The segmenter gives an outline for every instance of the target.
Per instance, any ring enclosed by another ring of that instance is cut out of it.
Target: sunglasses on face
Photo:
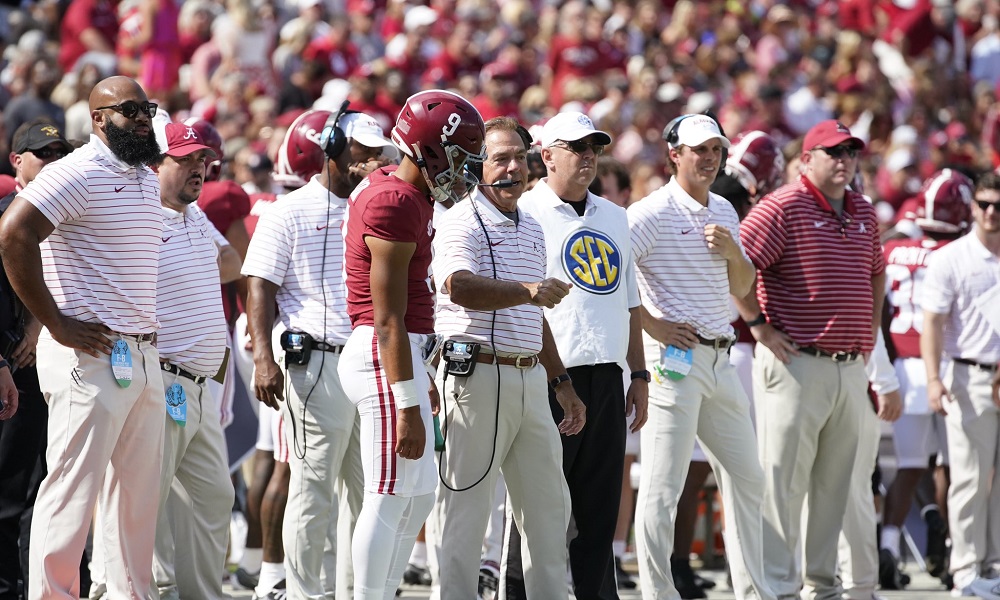
[[[994,202],[979,200],[975,200],[975,202],[981,210],[985,213],[991,207],[996,211],[1000,212],[1000,202]]]
[[[583,154],[589,149],[593,151],[595,155],[601,156],[605,149],[605,145],[579,140],[574,141],[563,141],[561,147],[562,147],[578,155]]]
[[[851,146],[845,146],[841,145],[830,148],[822,147],[822,149],[827,155],[836,160],[842,159],[846,157],[850,159],[854,159],[858,157],[860,151],[856,148]]]
[[[33,155],[40,159],[45,160],[52,158],[58,159],[66,156],[66,152],[61,148],[55,148],[46,147],[31,151]]]
[[[136,117],[140,110],[150,118],[154,117],[157,111],[158,105],[147,101],[140,104],[134,101],[127,101],[120,104],[98,107],[97,110],[110,109],[118,112],[128,119],[132,119]]]

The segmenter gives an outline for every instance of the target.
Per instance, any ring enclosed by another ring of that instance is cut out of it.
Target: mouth
[[[150,131],[149,126],[136,126],[132,131],[137,135],[145,137],[149,135]]]

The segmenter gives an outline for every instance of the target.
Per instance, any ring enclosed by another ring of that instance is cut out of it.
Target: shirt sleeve
[[[364,237],[370,236],[387,241],[417,243],[419,234],[428,235],[428,223],[422,221],[417,201],[422,201],[394,191],[386,191],[380,193],[369,200],[361,218],[364,225]]]
[[[947,252],[939,250],[930,255],[922,288],[921,307],[925,310],[936,314],[945,315],[950,313],[956,297],[956,284],[953,271],[947,259]]]
[[[658,226],[654,213],[640,202],[628,207],[627,213],[631,244],[632,260],[639,265],[650,253],[654,246]]]
[[[785,212],[770,197],[765,197],[757,206],[752,209],[739,228],[739,237],[744,253],[757,269],[762,270],[767,269],[778,261],[784,253],[787,229]]]
[[[261,216],[249,245],[246,258],[243,264],[242,275],[262,278],[281,287],[284,282],[291,260],[292,242],[288,235],[290,225],[285,218],[285,212],[275,205]]]
[[[468,216],[464,210],[460,212],[453,209],[442,220],[433,242],[434,254],[432,269],[437,287],[445,296],[450,293],[445,284],[449,277],[458,271],[467,271],[478,275],[480,268],[480,257],[484,242],[479,235],[480,230],[470,225]]]
[[[889,358],[881,330],[878,330],[873,350],[866,364],[866,371],[868,379],[874,392],[879,395],[884,395],[899,390],[901,386],[893,365]]]
[[[85,176],[70,164],[52,163],[42,170],[35,179],[17,194],[35,206],[55,227],[64,222],[81,218],[86,212],[89,206],[89,187]]]

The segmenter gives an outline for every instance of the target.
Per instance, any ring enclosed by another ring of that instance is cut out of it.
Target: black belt
[[[200,385],[209,379],[207,376],[203,376],[195,375],[184,369],[168,362],[160,362],[162,371],[178,375],[190,379],[198,385]]]
[[[313,341],[313,347],[318,350],[331,353],[338,354],[342,353],[345,347],[344,345],[331,345],[324,342],[319,342]]]
[[[139,343],[146,342],[155,343],[157,336],[156,332],[151,333],[143,334],[116,333],[118,335],[131,339]]]
[[[981,363],[967,359],[961,358],[953,358],[953,361],[962,364],[970,366],[978,367],[980,369],[990,372],[996,372],[999,366],[995,364],[987,364]]]
[[[855,360],[862,354],[858,351],[854,351],[848,352],[844,351],[832,353],[812,346],[798,347],[799,352],[812,356],[822,358],[828,358],[836,362],[846,362]]]
[[[707,338],[697,335],[700,344],[712,347],[716,350],[727,350],[735,343],[735,339],[723,337],[713,339]]]

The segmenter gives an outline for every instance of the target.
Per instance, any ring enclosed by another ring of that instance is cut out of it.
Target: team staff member
[[[760,275],[756,292],[738,300],[740,312],[757,340],[753,379],[761,462],[765,472],[764,541],[767,579],[779,598],[797,598],[804,582],[803,598],[840,598],[842,591],[836,577],[837,543],[847,501],[864,410],[870,411],[863,355],[873,349],[875,328],[879,325],[885,276],[875,208],[861,195],[846,189],[854,176],[863,142],[838,121],[828,120],[816,125],[806,134],[801,159],[804,175],[763,198],[741,224],[742,245]],[[800,541],[803,502],[809,496],[805,538]],[[805,563],[796,557],[804,542]],[[881,300],[874,304],[873,293]]]
[[[644,305],[643,328],[662,345],[661,357],[686,352],[686,369],[663,359],[653,367],[674,370],[681,377],[659,377],[651,391],[649,425],[642,437],[642,483],[638,493],[637,536],[641,589],[646,600],[676,595],[668,561],[671,554],[674,509],[683,489],[696,435],[719,476],[725,509],[727,546],[736,598],[774,598],[764,576],[760,510],[764,477],[756,457],[756,443],[747,397],[727,353],[735,338],[731,322],[729,294],[746,295],[753,282],[753,269],[739,244],[739,217],[727,200],[708,191],[719,170],[723,149],[730,145],[711,116],[683,115],[664,129],[673,177],[669,183],[628,209],[632,245]]]
[[[436,329],[444,338],[441,390],[445,411],[442,421],[446,447],[440,458],[442,483],[436,507],[440,533],[438,556],[439,573],[433,573],[432,598],[463,599],[477,596],[479,558],[499,472],[503,472],[515,521],[524,532],[528,554],[526,582],[530,597],[553,598],[565,595],[566,533],[571,508],[568,490],[560,469],[562,453],[558,433],[576,435],[584,426],[585,410],[565,374],[542,314],[542,307],[551,307],[568,294],[568,284],[545,276],[545,244],[540,224],[517,206],[528,176],[526,155],[531,136],[511,118],[499,117],[487,122],[483,182],[472,197],[451,209],[440,221],[433,270],[439,287]],[[473,342],[479,346],[469,377],[448,374],[453,343]],[[545,373],[557,380],[557,399],[567,414],[556,429],[545,399]]]
[[[570,492],[576,532],[568,547],[575,594],[578,599],[618,598],[612,546],[618,515],[627,426],[636,434],[645,422],[649,376],[643,355],[640,304],[626,211],[587,190],[597,175],[597,158],[612,138],[605,132],[596,131],[590,119],[580,112],[556,114],[541,131],[542,155],[548,175],[522,197],[519,206],[540,222],[546,242],[546,278],[567,278],[575,290],[556,306],[545,310],[546,321],[551,324],[554,341],[574,389],[586,407],[588,424],[578,436],[562,436],[563,470]],[[563,411],[551,390],[550,407],[557,423],[563,420]],[[622,364],[629,365],[631,382],[626,395],[622,374]],[[625,420],[635,412],[631,424]]]
[[[0,247],[11,283],[26,307],[44,326],[38,345],[38,369],[49,374],[40,382],[49,406],[47,462],[49,473],[39,489],[32,526],[30,599],[78,597],[79,562],[97,500],[108,559],[108,594],[117,598],[135,598],[149,590],[157,508],[148,498],[158,496],[164,420],[164,387],[155,346],[157,274],[162,223],[158,180],[146,165],[159,160],[160,151],[150,125],[157,108],[133,79],[115,76],[97,83],[89,99],[94,134],[83,148],[49,166],[14,200],[0,224]]]
[[[998,450],[1000,442],[1000,402],[992,388],[1000,359],[1000,176],[989,172],[976,182],[972,214],[975,224],[973,231],[935,252],[929,259],[921,302],[924,312],[924,327],[921,337],[921,353],[927,373],[927,393],[931,408],[945,416],[952,481],[948,492],[949,522],[952,544],[950,568],[956,592],[988,599],[1000,598],[1000,464]],[[943,373],[940,364],[942,358],[951,359]]]
[[[466,161],[482,161],[483,122],[475,107],[456,94],[432,89],[410,96],[400,113],[390,138],[403,155],[400,166],[377,169],[351,194],[345,237],[345,264],[348,312],[354,328],[338,367],[347,396],[357,405],[361,419],[361,446],[365,483],[364,502],[354,535],[355,600],[393,598],[416,537],[433,504],[437,479],[432,451],[434,441],[431,418],[430,386],[421,351],[434,330],[433,299],[429,274],[433,228],[433,201],[456,200],[454,188],[463,175]]]
[[[21,527],[22,514],[30,507],[27,502],[36,481],[35,470],[41,464],[38,458],[44,452],[47,410],[39,385],[35,361],[35,351],[41,325],[23,306],[11,287],[7,278],[0,269],[0,346],[13,371],[13,383],[19,391],[18,399],[2,412],[13,416],[6,421],[0,420],[0,598],[16,597],[19,577],[24,581],[28,580],[27,550],[30,546],[30,526]],[[33,180],[44,166],[68,154],[73,149],[53,123],[41,121],[23,124],[14,134],[10,161],[15,170],[15,190],[0,200],[0,214],[7,209],[18,193]],[[0,378],[6,382],[5,374],[0,371]]]
[[[385,146],[391,147],[374,119],[362,113],[343,114],[334,124],[335,115],[326,111],[309,111],[298,118],[290,130],[289,144],[296,144],[295,154],[317,164],[319,172],[308,183],[269,208],[259,219],[243,271],[249,278],[249,330],[254,341],[256,394],[267,406],[277,407],[282,399],[288,400],[285,421],[289,433],[291,479],[283,526],[287,595],[297,598],[322,598],[335,592],[335,577],[329,572],[325,587],[321,572],[326,544],[336,557],[337,539],[326,540],[337,521],[339,500],[349,501],[355,517],[361,506],[362,472],[355,405],[345,396],[337,371],[340,354],[351,332],[343,282],[343,240],[341,230],[349,194],[368,173],[385,164],[380,158]],[[287,332],[282,337],[286,360],[283,371],[277,366],[272,349],[273,306],[276,300]],[[310,355],[299,361],[288,335],[297,333],[309,336]],[[336,492],[340,478],[347,482],[348,498],[339,498]],[[341,131],[325,138],[315,133],[336,127]],[[288,398],[284,398],[286,376],[288,380]]]

